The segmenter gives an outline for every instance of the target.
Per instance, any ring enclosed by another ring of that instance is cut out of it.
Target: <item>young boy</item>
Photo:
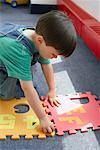
[[[40,63],[45,77],[48,85],[48,92],[45,98],[45,99],[49,101],[52,106],[58,106],[59,104],[58,100],[56,98],[54,79],[53,70],[52,66],[50,63],[50,59],[55,58],[59,55],[66,57],[70,56],[74,50],[76,45],[76,33],[72,23],[71,22],[67,16],[63,13],[59,11],[52,11],[42,15],[41,16],[37,23],[36,28],[35,30],[31,28],[25,28],[27,29],[19,28],[15,28],[11,30],[7,33],[5,34],[1,34],[0,39],[0,64],[1,68],[0,73],[0,98],[3,99],[7,99],[14,98],[15,96],[15,91],[17,83],[20,82],[21,87],[30,105],[35,112],[40,121],[40,125],[44,133],[48,132],[50,133],[54,130],[54,126],[53,124],[48,118],[40,102],[39,96],[38,96],[37,92],[33,86],[32,80],[31,69],[31,65],[35,63],[35,59]]]

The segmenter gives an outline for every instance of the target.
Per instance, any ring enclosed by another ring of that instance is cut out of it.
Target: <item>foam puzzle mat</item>
[[[85,132],[89,130],[89,128],[92,128],[92,130],[100,129],[100,100],[96,100],[96,96],[91,94],[90,92],[85,92],[87,93],[79,93],[67,95],[58,95],[58,98],[61,104],[59,107],[53,107],[48,103],[50,102],[43,102],[43,106],[46,112],[50,119],[55,125],[56,131],[58,132],[54,132],[50,134],[45,134],[40,130],[39,125],[39,121],[37,117],[29,105],[26,99],[25,98],[19,99],[14,99],[9,101],[1,100],[0,101],[0,139],[6,139],[8,135],[9,136],[13,139],[21,139],[19,138],[24,135],[25,139],[33,139],[34,137],[35,136],[39,138],[46,138],[47,136],[64,135],[65,132],[68,132],[70,134],[75,134],[79,129],[81,132]],[[24,106],[28,109],[24,112],[19,110],[18,106]],[[85,103],[83,101],[87,100]]]
[[[19,100],[17,99],[13,99],[8,101],[2,100],[0,100],[0,139],[6,139],[6,136],[11,136],[11,139],[16,139],[14,140],[20,139],[20,136],[24,136],[26,140],[27,139],[31,139],[34,137],[32,136],[37,136],[39,138],[46,138],[46,136],[54,136],[55,134],[55,132],[54,132],[51,134],[45,134],[40,130],[39,125],[39,121],[37,117],[29,105],[26,99],[24,98],[23,98]],[[30,108],[24,113],[19,113],[20,110],[19,110],[17,106],[27,106]]]
[[[77,133],[78,130],[82,131],[80,132],[85,132],[89,130],[90,127],[93,130],[100,129],[100,101],[98,100],[99,101],[95,100],[98,98],[96,96],[91,94],[90,92],[85,92],[87,93],[77,93],[73,95],[59,96],[60,101],[61,99],[61,103],[62,105],[58,108],[54,109],[54,108],[50,106],[50,104],[45,102],[44,106],[47,106],[46,112],[51,114],[51,118],[49,119],[54,120],[54,122],[56,127],[57,133],[55,134],[60,135],[64,135],[64,132],[68,132],[69,134],[73,134]],[[75,100],[82,101],[82,103],[86,100],[88,100],[88,102],[83,104],[77,104],[74,102]]]

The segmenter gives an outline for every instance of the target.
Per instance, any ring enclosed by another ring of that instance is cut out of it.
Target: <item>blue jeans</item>
[[[21,88],[19,80],[17,78],[9,77],[8,76],[7,71],[5,67],[0,65],[0,98],[3,99],[8,99],[17,98],[24,97],[24,94],[22,89]],[[39,57],[39,53],[37,52],[33,54],[32,53],[32,47],[28,39],[19,32],[18,29],[22,27],[26,28],[26,26],[20,25],[16,25],[8,23],[6,24],[5,24],[1,26],[0,27],[0,36],[6,36],[11,38],[16,39],[26,47],[28,47],[26,48],[30,51],[30,55],[31,54],[33,59],[32,60],[31,65],[33,65],[38,61]]]

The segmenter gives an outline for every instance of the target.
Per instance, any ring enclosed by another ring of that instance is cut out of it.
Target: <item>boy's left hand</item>
[[[59,107],[60,103],[57,96],[55,96],[55,91],[51,90],[46,94],[48,95],[44,96],[41,96],[40,99],[44,101],[49,101],[52,107],[56,106]]]

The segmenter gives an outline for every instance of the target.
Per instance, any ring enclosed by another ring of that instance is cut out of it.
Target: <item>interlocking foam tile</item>
[[[28,111],[25,113],[15,113],[19,111],[18,110],[14,108],[18,107],[16,105],[29,105],[26,99],[24,98],[23,98],[19,100],[14,99],[9,101],[0,100],[0,139],[6,139],[6,136],[11,136],[11,139],[20,139],[20,136],[25,136],[25,139],[31,139],[34,137],[32,136],[37,136],[39,138],[46,138],[46,136],[53,136],[55,135],[54,131],[52,134],[45,134],[40,130],[39,125],[39,121],[37,117],[31,108],[30,106]]]
[[[62,96],[64,95],[59,95],[58,97],[61,103],[61,106],[59,108],[51,107],[49,103],[47,102],[45,102],[44,106],[48,108],[46,108],[47,113],[50,113],[51,115],[50,119],[54,121],[57,131],[57,135],[64,135],[64,132],[68,132],[70,134],[74,134],[78,131],[76,130],[81,130],[81,132],[85,132],[88,131],[89,128],[92,128],[93,130],[100,129],[100,101],[96,101],[96,96],[93,95],[89,92],[85,93],[82,93],[84,94],[79,93],[72,95]],[[88,99],[88,102],[84,104],[76,104],[74,100],[78,100],[76,99],[81,100]]]
[[[51,106],[48,102],[44,102],[43,104],[46,112],[54,123],[57,130],[57,135],[64,135],[64,132],[69,132],[69,134],[73,134],[77,132],[77,130],[81,130],[81,132],[86,132],[90,128],[94,129],[92,130],[100,129],[100,101],[96,101],[96,96],[93,95],[89,92],[85,93],[76,93],[78,94],[63,96],[65,95],[59,95],[58,97],[62,105],[57,108],[58,107],[51,107]],[[26,99],[24,98],[23,98],[19,100],[14,99],[9,101],[6,101],[0,100],[0,139],[6,139],[6,136],[11,136],[11,139],[20,139],[20,136],[25,136],[25,139],[31,139],[34,137],[32,136],[37,136],[39,138],[46,138],[46,136],[55,136],[55,131],[51,134],[45,134],[40,130],[39,125],[39,121],[37,117],[29,105]],[[17,106],[19,105],[24,105],[30,107],[28,108],[30,109],[23,113],[19,111],[18,107]],[[75,102],[74,100],[80,100],[84,101],[84,99],[88,99],[88,102],[84,104],[80,104]]]

